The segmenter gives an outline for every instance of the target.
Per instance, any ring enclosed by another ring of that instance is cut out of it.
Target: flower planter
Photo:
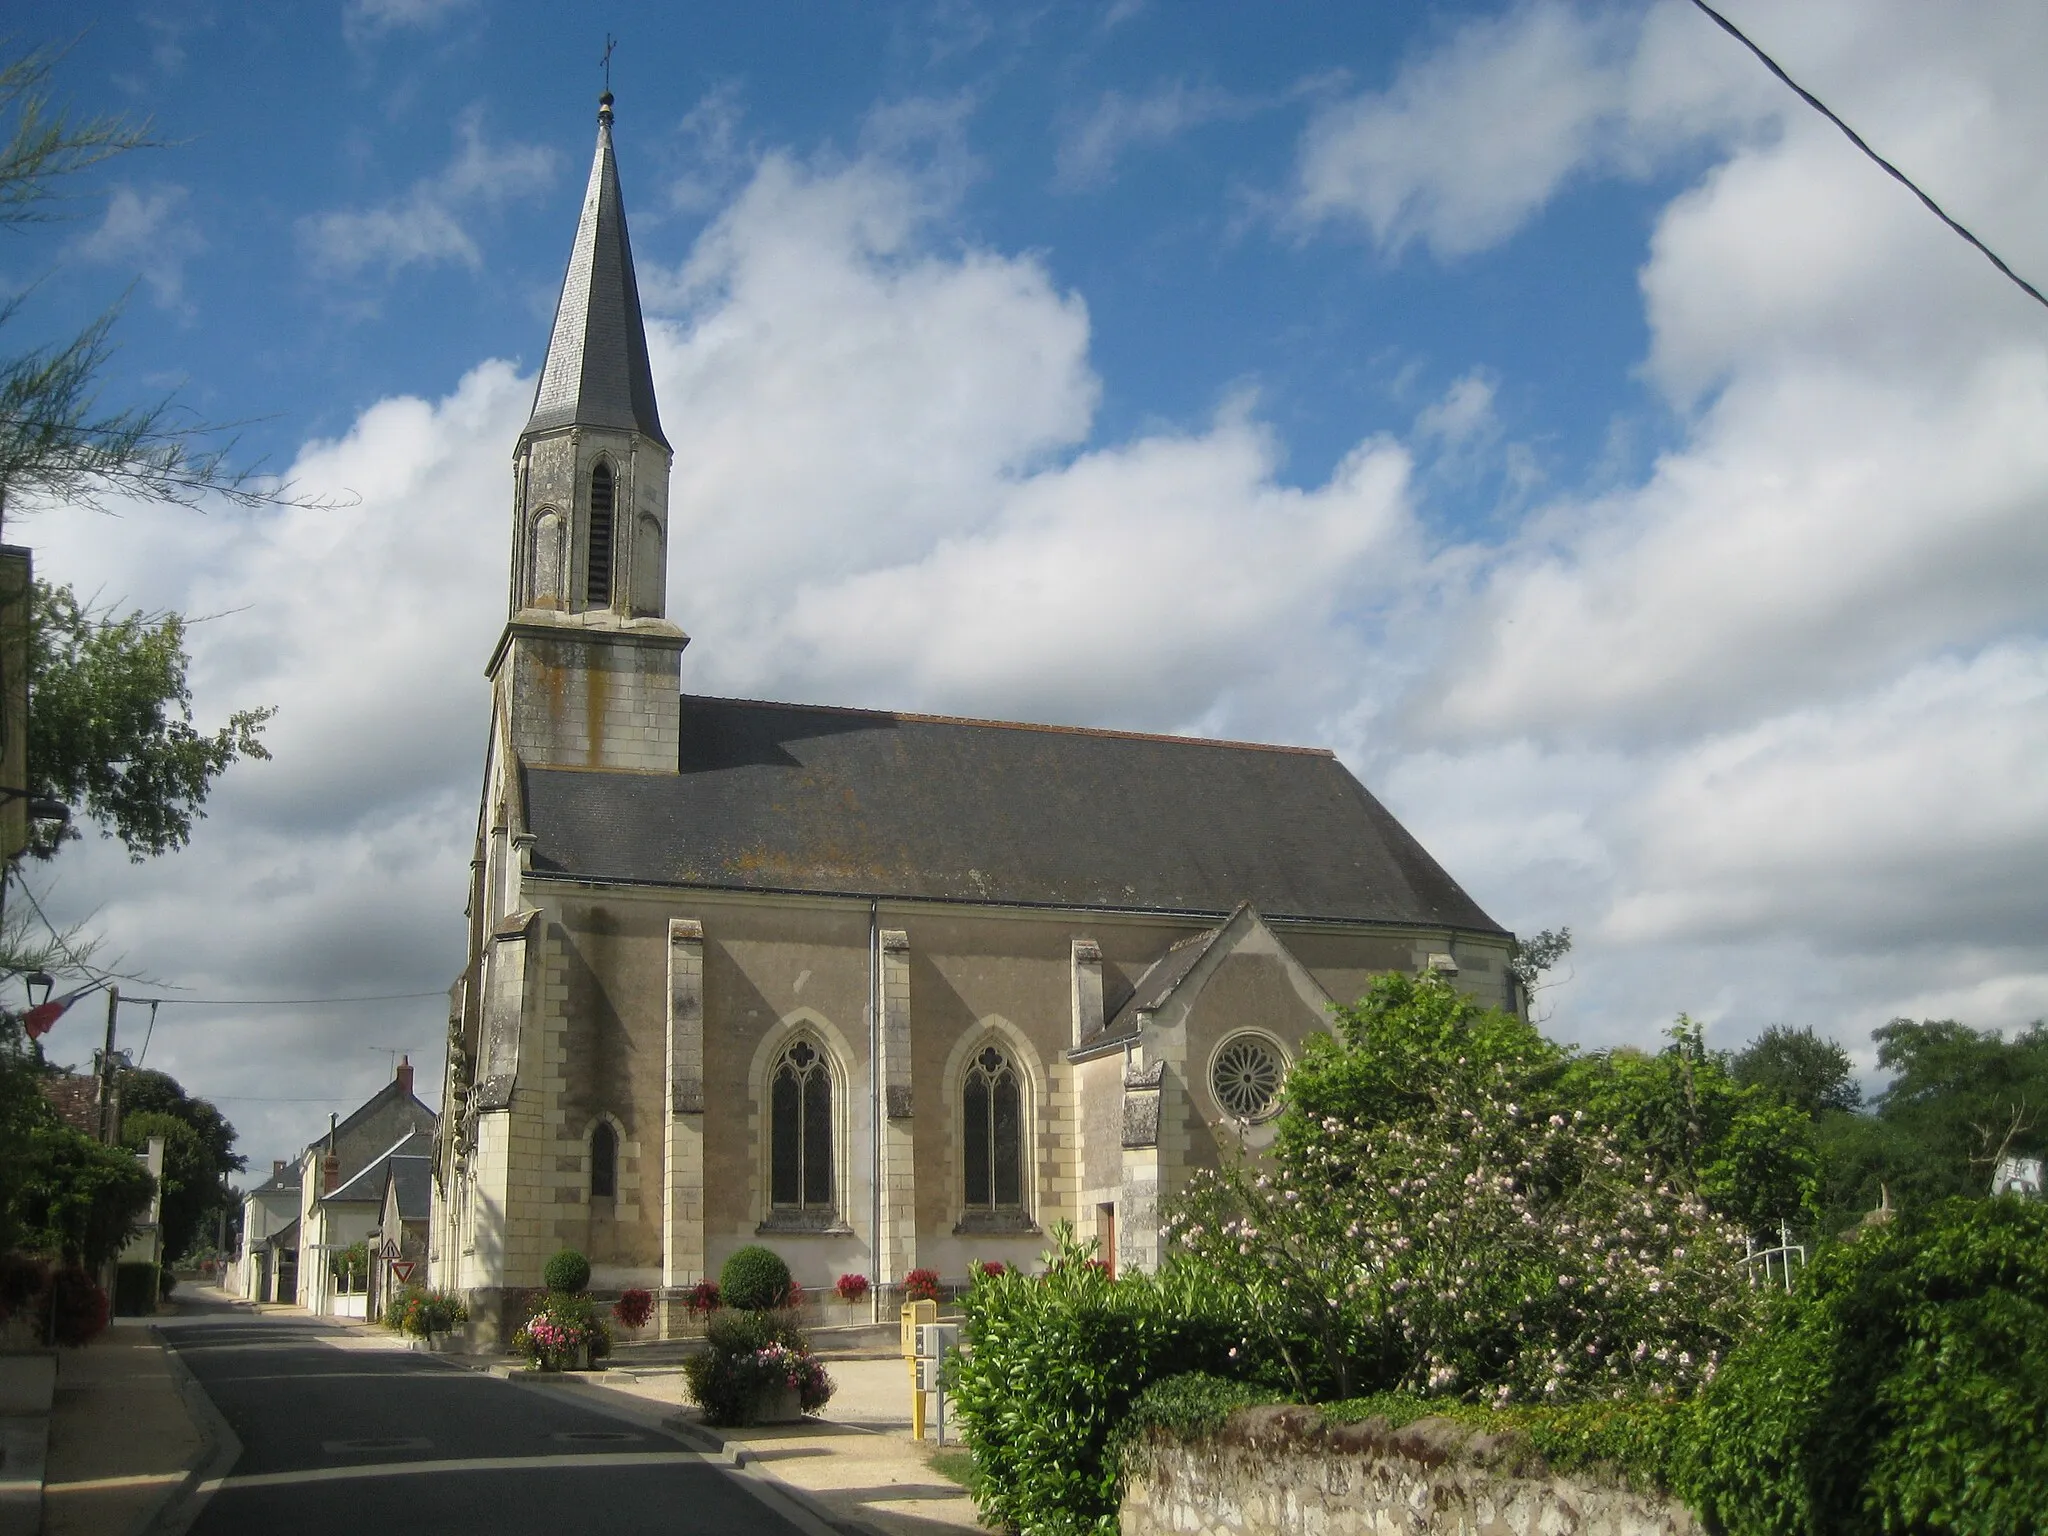
[[[762,1389],[755,1399],[749,1417],[750,1424],[761,1425],[798,1422],[803,1416],[798,1390],[781,1382]]]

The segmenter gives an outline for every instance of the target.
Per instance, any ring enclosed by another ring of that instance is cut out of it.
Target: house
[[[1329,750],[681,694],[680,658],[690,639],[667,615],[670,447],[658,416],[605,95],[587,192],[530,418],[513,447],[508,618],[487,669],[494,698],[469,894],[469,954],[454,995],[430,1249],[433,1281],[464,1293],[480,1336],[503,1335],[553,1250],[582,1249],[601,1288],[654,1288],[672,1321],[684,1290],[744,1243],[769,1243],[809,1288],[858,1271],[885,1293],[915,1267],[963,1281],[973,1260],[1034,1261],[1054,1221],[1073,1221],[1116,1264],[1157,1264],[1162,1204],[1197,1169],[1270,1140],[1279,1084],[1306,1042],[1381,972],[1434,969],[1487,1003],[1523,1007],[1501,929]]]
[[[334,1274],[332,1260],[320,1270],[325,1284],[308,1288],[308,1309],[351,1317],[369,1317],[370,1256],[376,1252],[389,1192],[387,1187],[394,1161],[425,1163],[432,1149],[432,1126],[407,1130],[398,1140],[332,1189],[304,1206],[303,1230],[309,1234],[308,1250],[338,1255],[359,1243],[365,1246],[364,1263],[345,1282]]]
[[[289,1303],[296,1300],[297,1236],[301,1201],[299,1164],[296,1160],[274,1160],[270,1177],[243,1195],[241,1250],[235,1273],[235,1293],[247,1300],[260,1303]]]
[[[379,1315],[390,1298],[409,1283],[426,1284],[428,1237],[431,1214],[433,1159],[431,1141],[416,1147],[397,1149],[384,1160],[378,1226],[371,1235],[370,1314]]]
[[[271,1177],[244,1197],[243,1247],[238,1266],[242,1295],[254,1301],[296,1302],[312,1312],[362,1315],[366,1304],[362,1290],[338,1291],[332,1269],[334,1255],[365,1239],[378,1222],[384,1167],[393,1155],[422,1153],[431,1145],[439,1117],[414,1095],[414,1073],[409,1058],[400,1058],[391,1081],[346,1117],[334,1117],[326,1134],[307,1145],[295,1160],[275,1163]]]

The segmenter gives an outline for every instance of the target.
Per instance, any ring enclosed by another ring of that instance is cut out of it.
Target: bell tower
[[[678,768],[679,657],[689,638],[665,618],[670,446],[660,425],[613,146],[613,96],[600,97],[596,151],[532,412],[513,452],[514,505],[508,622],[488,669],[511,748],[525,763],[674,773]]]

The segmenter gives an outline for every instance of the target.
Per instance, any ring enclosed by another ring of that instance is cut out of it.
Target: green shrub
[[[1109,1437],[1133,1399],[1154,1380],[1193,1371],[1228,1373],[1245,1365],[1243,1324],[1219,1299],[1227,1294],[1172,1272],[1158,1278],[1136,1273],[1112,1279],[1095,1265],[1062,1222],[1046,1275],[1034,1277],[1015,1272],[978,1280],[963,1300],[965,1332],[973,1348],[947,1364],[952,1406],[977,1462],[976,1496],[985,1519],[1040,1536],[1116,1532],[1121,1478]]]
[[[1119,1468],[1129,1467],[1132,1451],[1154,1433],[1175,1439],[1196,1439],[1220,1430],[1232,1412],[1243,1407],[1279,1401],[1283,1395],[1268,1387],[1197,1371],[1163,1378],[1148,1386],[1134,1398],[1111,1434],[1106,1449]]]
[[[549,1292],[573,1294],[583,1292],[588,1286],[591,1270],[588,1260],[576,1250],[564,1248],[552,1256],[547,1262],[543,1272],[545,1286]]]
[[[706,1350],[684,1360],[684,1376],[692,1398],[702,1407],[707,1424],[738,1427],[750,1423],[765,1390],[780,1383],[794,1387],[804,1412],[814,1412],[828,1401],[835,1388],[821,1363],[812,1358],[807,1337],[785,1316],[765,1309],[717,1312],[706,1323]]]
[[[2038,1530],[2048,1468],[2048,1208],[2017,1201],[1955,1198],[1906,1215],[1822,1254],[1764,1334],[1739,1350],[1699,1397],[1673,1469],[1673,1485],[1711,1524],[1739,1536],[1845,1536],[1852,1532],[1953,1532],[1971,1536],[2011,1536]]]
[[[513,1337],[513,1348],[544,1370],[568,1369],[584,1353],[592,1362],[611,1353],[612,1337],[610,1323],[589,1296],[551,1290],[541,1307]]]
[[[1331,1423],[1356,1423],[1378,1417],[1397,1429],[1425,1417],[1447,1418],[1491,1434],[1517,1430],[1527,1436],[1533,1449],[1558,1473],[1606,1466],[1626,1473],[1638,1487],[1668,1489],[1675,1446],[1689,1424],[1689,1403],[1669,1398],[1563,1405],[1527,1405],[1495,1408],[1473,1403],[1389,1392],[1319,1406],[1319,1412]]]
[[[720,1292],[725,1307],[762,1312],[780,1307],[790,1292],[791,1274],[784,1260],[768,1248],[758,1245],[746,1245],[737,1250],[726,1260],[719,1277]]]

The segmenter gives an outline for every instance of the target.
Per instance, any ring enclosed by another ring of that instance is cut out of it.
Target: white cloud
[[[417,181],[401,196],[377,207],[312,214],[298,221],[298,237],[316,272],[326,277],[353,277],[374,266],[389,273],[414,264],[431,265],[452,262],[477,270],[484,257],[470,228],[477,213],[538,192],[552,183],[560,159],[553,149],[520,143],[492,144],[484,134],[480,109],[470,108],[457,121],[458,148],[447,167],[437,175]]]
[[[141,191],[126,184],[115,187],[101,223],[78,242],[77,250],[86,260],[136,271],[148,285],[154,302],[168,310],[189,311],[183,287],[185,263],[206,249],[206,241],[187,211],[190,193],[186,187],[168,184]]]
[[[430,30],[456,14],[471,8],[476,0],[347,0],[342,9],[344,35],[353,43],[367,42],[394,31]]]
[[[1070,117],[1061,127],[1055,160],[1055,184],[1064,190],[1097,189],[1112,182],[1118,161],[1131,150],[1158,147],[1207,122],[1240,120],[1260,110],[1259,102],[1218,88],[1176,80],[1134,97],[1116,89],[1105,92],[1090,111]]]

